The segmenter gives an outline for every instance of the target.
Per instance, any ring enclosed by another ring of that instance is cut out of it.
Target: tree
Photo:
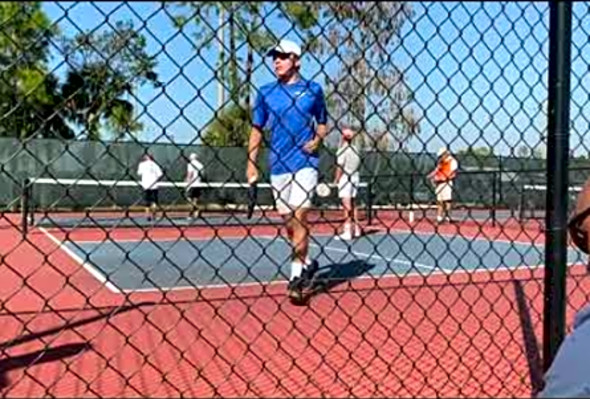
[[[265,25],[262,11],[267,3],[263,2],[210,1],[208,2],[184,2],[168,3],[167,7],[175,13],[172,18],[174,24],[178,29],[183,29],[190,23],[195,29],[193,36],[196,48],[204,48],[209,49],[214,45],[219,46],[218,72],[217,79],[229,89],[231,102],[238,104],[244,102],[247,106],[251,106],[252,77],[254,58],[254,52],[259,52],[268,48],[276,39]],[[218,31],[229,29],[228,43],[219,42]],[[240,50],[245,47],[247,53],[245,63],[240,54]],[[214,17],[222,21],[214,28],[211,23]]]
[[[473,146],[468,147],[457,151],[457,155],[460,159],[461,164],[467,167],[469,166],[473,167],[482,168],[494,168],[498,167],[499,158],[495,155],[492,148],[484,146],[477,147]]]
[[[517,148],[517,156],[523,158],[528,157],[531,155],[531,151],[529,147],[525,145],[522,145]]]
[[[338,121],[360,123],[360,131],[381,137],[383,131],[390,136],[385,142],[399,146],[411,135],[419,132],[419,118],[411,107],[412,94],[407,85],[403,73],[394,65],[390,54],[404,22],[412,14],[410,6],[404,2],[377,3],[373,2],[338,2],[305,4],[299,3],[241,2],[181,2],[173,6],[184,11],[174,17],[175,24],[181,28],[192,22],[195,29],[194,37],[197,48],[208,48],[213,45],[218,37],[216,30],[229,27],[229,59],[225,60],[226,43],[220,43],[220,67],[223,71],[223,83],[229,87],[231,102],[251,107],[251,82],[254,52],[264,52],[278,39],[266,24],[270,15],[275,14],[290,24],[296,33],[306,37],[304,49],[314,57],[337,60],[340,64],[337,78],[328,82],[327,98],[332,116]],[[212,22],[214,16],[219,17],[223,13],[227,16],[226,23],[214,28]],[[247,58],[244,68],[238,51],[246,46]]]
[[[240,147],[247,146],[251,125],[250,109],[236,104],[230,104],[221,111],[219,111],[217,116],[206,129],[206,131],[202,139],[204,144],[208,146],[236,146]]]
[[[134,95],[135,87],[148,83],[159,86],[157,75],[154,71],[156,60],[145,52],[146,42],[144,37],[137,33],[131,23],[119,21],[115,25],[115,30],[102,33],[81,33],[66,41],[64,48],[66,60],[71,68],[62,87],[62,95],[67,103],[67,115],[71,121],[84,127],[85,132],[89,139],[95,140],[99,138],[102,129],[107,128],[118,137],[141,130],[142,126],[134,117],[134,105],[123,97],[127,95]]]
[[[169,3],[168,7],[178,12],[172,17],[176,27],[182,29],[190,23],[195,29],[193,37],[197,48],[210,48],[215,44],[219,46],[218,72],[217,74],[218,84],[228,88],[230,101],[217,110],[216,119],[207,130],[205,136],[207,142],[214,142],[218,145],[239,145],[236,143],[247,143],[250,130],[239,129],[239,132],[229,133],[229,129],[238,126],[244,126],[250,123],[250,116],[246,111],[251,109],[254,90],[252,79],[254,64],[254,53],[264,53],[277,39],[264,22],[268,7],[278,7],[272,3],[266,2],[185,2]],[[226,35],[218,35],[218,30],[229,29],[228,43],[218,41]],[[307,27],[305,19],[301,17],[297,22],[298,26]],[[214,17],[223,21],[214,28],[211,23]],[[240,54],[245,47],[246,53],[245,61]],[[224,137],[231,141],[226,142],[220,141]],[[238,120],[228,120],[233,117],[242,118]],[[245,136],[237,138],[238,133]],[[238,111],[239,106],[243,109]]]
[[[59,92],[59,84],[56,78],[48,71],[47,64],[49,57],[49,44],[59,33],[57,26],[52,24],[41,8],[41,2],[7,2],[0,4],[0,96],[3,100],[0,104],[0,136],[24,138],[35,136],[73,138],[73,133],[60,112],[61,98]]]
[[[463,155],[472,156],[477,158],[481,158],[492,157],[493,155],[493,151],[491,148],[483,146],[479,147],[470,146],[465,149],[458,150],[457,153],[459,155]]]
[[[360,124],[362,132],[368,135],[368,144],[383,145],[383,132],[390,136],[387,140],[390,146],[399,147],[411,136],[419,133],[419,117],[412,107],[413,95],[406,82],[404,74],[393,62],[391,56],[394,45],[398,41],[403,23],[414,14],[408,2],[397,2],[337,2],[305,4],[289,3],[285,4],[286,18],[294,18],[298,26],[306,35],[307,48],[318,58],[338,59],[340,65],[335,78],[327,81],[330,112],[335,120],[347,124]]]

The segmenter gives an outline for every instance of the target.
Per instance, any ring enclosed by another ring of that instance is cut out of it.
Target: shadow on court
[[[313,287],[303,300],[302,305],[308,304],[312,297],[319,294],[328,292],[332,289],[340,285],[365,274],[376,266],[363,260],[355,260],[344,263],[335,263],[321,267],[318,272]]]
[[[527,297],[521,282],[515,279],[512,282],[514,287],[518,310],[521,323],[522,334],[524,340],[524,344],[532,388],[531,396],[535,398],[540,391],[544,388],[544,375],[542,367],[542,360],[539,351],[539,345],[534,330],[534,324],[530,312],[529,298]]]
[[[9,387],[11,383],[7,375],[8,372],[17,369],[26,369],[34,365],[45,363],[60,361],[67,358],[72,357],[93,349],[92,343],[88,342],[69,343],[57,346],[53,346],[44,342],[46,348],[15,356],[11,356],[6,353],[6,349],[29,342],[36,341],[44,337],[57,335],[64,331],[73,329],[96,322],[103,319],[111,319],[119,315],[139,308],[143,306],[152,306],[156,303],[144,301],[136,304],[115,307],[107,312],[101,313],[97,315],[80,319],[73,322],[66,321],[64,324],[40,331],[22,335],[14,339],[0,343],[0,352],[2,355],[0,358],[0,392],[5,388]]]

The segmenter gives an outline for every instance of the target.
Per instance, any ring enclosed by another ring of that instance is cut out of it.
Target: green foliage
[[[109,129],[118,137],[139,131],[143,126],[133,118],[133,107],[131,103],[122,98],[125,94],[132,94],[136,86],[150,83],[155,86],[160,85],[154,72],[155,62],[145,51],[146,44],[145,38],[136,32],[131,23],[118,22],[113,31],[102,33],[80,33],[66,43],[66,53],[73,69],[69,71],[62,89],[62,95],[67,101],[69,119],[84,127],[85,132],[90,139],[98,139],[103,128]]]
[[[195,29],[194,40],[198,48],[208,48],[217,43],[216,36],[222,29],[227,29],[229,34],[224,41],[227,51],[220,51],[218,76],[229,89],[231,102],[250,104],[253,53],[263,54],[278,38],[265,21],[265,15],[275,14],[294,27],[296,32],[303,37],[303,49],[320,60],[324,58],[335,59],[340,63],[340,69],[333,81],[327,82],[327,100],[330,113],[339,122],[360,123],[368,145],[382,145],[387,142],[397,146],[419,132],[419,116],[411,106],[413,96],[406,84],[404,75],[391,61],[390,51],[399,35],[402,25],[412,14],[411,6],[405,2],[330,2],[326,3],[218,2],[182,2],[170,3],[166,6],[171,10],[172,19],[176,26],[185,28],[190,22]],[[246,60],[242,59],[236,49],[246,48],[248,53]],[[211,25],[213,17],[221,18],[220,24]],[[371,104],[380,104],[378,108],[371,108]],[[384,134],[390,136],[379,140]]]
[[[0,136],[4,136],[24,138],[34,136],[72,138],[73,133],[63,118],[56,110],[55,105],[60,103],[58,80],[48,72],[46,64],[49,57],[49,41],[55,38],[59,32],[42,10],[40,2],[6,2],[0,4],[0,66],[2,71],[0,75],[0,96],[5,100],[0,103]]]
[[[0,136],[25,138],[32,137],[48,137],[75,138],[74,129],[82,126],[90,139],[98,139],[104,129],[109,129],[117,136],[138,131],[142,126],[133,119],[133,105],[125,100],[124,96],[133,92],[134,87],[149,82],[157,85],[157,77],[154,71],[155,61],[145,53],[146,42],[144,37],[138,34],[130,23],[116,22],[114,30],[104,33],[80,33],[71,39],[62,37],[58,29],[43,11],[40,2],[0,2],[0,96],[6,100],[0,103]],[[64,50],[69,69],[62,85],[53,72],[48,70],[49,44],[64,42]]]
[[[483,158],[493,156],[493,151],[491,148],[483,146],[479,147],[477,147],[469,146],[469,147],[457,151],[457,154],[460,155],[470,156],[478,158]]]
[[[208,146],[231,146],[240,147],[247,146],[251,129],[251,116],[250,109],[236,104],[230,104],[219,112],[216,117],[206,129],[205,134],[202,138],[204,144]]]
[[[227,30],[227,42],[229,43],[219,55],[218,66],[218,76],[223,79],[229,89],[230,99],[234,104],[244,100],[249,103],[254,52],[264,52],[276,39],[271,31],[267,27],[263,18],[266,2],[212,2],[191,2],[169,3],[170,8],[180,10],[181,14],[173,15],[174,23],[184,26],[191,21],[195,28],[194,40],[198,48],[210,48],[214,44],[218,44],[215,37],[222,29]],[[214,15],[223,18],[223,26],[211,26],[207,19]],[[247,51],[246,59],[240,56],[237,50],[245,47]]]
[[[32,67],[43,66],[49,57],[48,47],[49,41],[59,33],[57,27],[51,24],[50,20],[42,10],[40,2],[2,2],[0,6],[0,62],[3,67],[7,67],[13,71],[25,66]]]

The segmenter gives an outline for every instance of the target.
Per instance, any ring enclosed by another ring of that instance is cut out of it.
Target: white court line
[[[430,233],[411,229],[406,230],[398,228],[383,228],[378,230],[381,235],[388,235],[388,233],[411,234],[423,236],[441,236],[451,238],[459,237],[467,241],[473,240],[477,241],[494,242],[498,242],[508,244],[513,244],[543,247],[545,245],[523,241],[492,238],[487,238],[482,236],[478,237],[469,237],[458,234],[443,233],[437,232]],[[229,235],[227,236],[199,237],[184,236],[172,238],[166,238],[148,237],[125,239],[119,239],[112,237],[107,237],[101,240],[89,240],[79,239],[71,240],[78,243],[85,244],[103,243],[109,241],[125,243],[130,243],[147,241],[164,242],[178,241],[179,239],[183,239],[191,241],[208,241],[212,239],[230,239],[235,240],[245,237],[242,235],[233,236]],[[249,237],[264,239],[271,239],[284,238],[284,235],[258,235],[256,234]],[[314,233],[312,237],[331,237],[336,235],[330,233]],[[375,235],[375,233],[367,235],[363,235],[363,238],[368,238]]]
[[[378,260],[382,260],[386,262],[390,262],[409,265],[429,270],[435,270],[439,269],[443,271],[452,272],[452,270],[450,269],[423,264],[415,262],[408,261],[395,258],[387,258],[379,255],[369,254],[362,252],[351,250],[346,250],[339,248],[327,246],[318,246],[320,245],[310,243],[310,246],[316,247],[321,249],[330,250],[343,253],[348,253],[363,257],[370,259],[373,258],[377,258]]]
[[[315,247],[338,252],[350,253],[365,258],[376,258],[383,261],[411,265],[430,270],[440,269],[434,266],[393,258],[386,258],[382,256],[355,251],[351,250],[351,251],[329,246],[322,246],[311,243],[308,245]],[[136,239],[123,240],[111,239],[110,241],[117,243],[124,243],[155,242],[175,242],[179,240],[178,238],[152,239],[148,238],[147,239],[135,240]],[[279,235],[275,236],[256,235],[250,238],[253,239],[260,239],[277,241],[278,240],[284,240],[284,237]],[[97,244],[107,242],[109,240],[93,241],[76,240],[73,242],[84,244]],[[212,238],[199,238],[195,239],[188,237],[180,237],[192,241],[208,241]],[[314,235],[314,237],[327,237],[334,236],[331,234],[324,235]],[[228,237],[224,238],[235,240],[239,238]],[[213,239],[223,239],[223,237],[213,237]],[[449,269],[439,268],[443,270],[452,271]]]
[[[420,231],[409,228],[408,230],[404,230],[399,228],[382,228],[384,229],[379,231],[385,231],[397,233],[410,234],[420,235],[427,236],[441,236],[451,238],[459,237],[467,241],[473,240],[475,241],[498,242],[508,244],[513,244],[535,246],[544,246],[544,244],[533,243],[526,241],[512,240],[497,238],[487,238],[484,236],[473,237],[471,236],[464,236],[459,232],[455,234],[439,232],[428,232]]]
[[[112,237],[107,237],[101,240],[92,240],[76,239],[71,241],[82,244],[98,244],[106,242],[127,243],[152,242],[175,242],[182,239],[190,241],[201,242],[199,241],[222,240],[232,240],[255,239],[257,238],[269,240],[277,240],[284,239],[284,235],[263,235],[253,234],[245,237],[244,235],[230,236],[232,235],[224,236],[226,235],[221,236],[215,235],[211,237],[196,237],[184,236],[172,238],[144,237],[136,239],[119,239]],[[329,237],[334,235],[332,234],[325,233],[323,234],[314,234],[314,237]]]
[[[262,287],[276,285],[287,285],[287,280],[263,282],[255,282],[228,284],[200,285],[190,286],[182,286],[151,288],[125,289],[121,290],[126,293],[139,292],[147,293],[151,292],[170,291],[198,290],[205,289],[222,289],[246,287]],[[386,262],[391,262],[411,265],[424,269],[434,271],[439,270],[443,275],[455,272],[450,269],[422,264],[393,258],[386,258],[381,256],[369,254],[357,251],[350,251],[339,248],[327,246],[322,247],[316,244],[310,243],[310,246],[338,252],[350,253],[362,257],[370,259],[376,258]],[[355,277],[355,279],[376,279],[385,276],[390,276],[399,278],[401,274],[387,273],[380,276],[367,275]],[[257,236],[257,238],[269,239],[273,239],[276,237],[261,237]]]
[[[59,249],[63,250],[63,251],[79,264],[88,272],[108,289],[114,293],[121,293],[122,291],[112,283],[108,281],[106,277],[97,269],[89,263],[85,261],[81,258],[66,245],[65,241],[61,241],[54,236],[50,233],[43,227],[39,227],[39,230],[43,232],[51,241],[58,245]]]
[[[280,281],[260,282],[236,283],[224,284],[202,285],[180,286],[153,288],[122,289],[121,291],[124,293],[132,293],[137,292],[142,293],[159,292],[163,291],[167,292],[172,291],[198,290],[211,289],[226,289],[246,287],[261,287],[277,285],[286,285],[288,281],[284,280],[278,280]]]
[[[106,284],[108,289],[116,293],[131,293],[136,292],[143,293],[169,291],[176,291],[210,289],[223,289],[256,286],[287,285],[287,280],[264,282],[251,282],[245,283],[180,286],[153,288],[119,289],[107,280],[99,271],[79,257],[64,244],[40,226],[40,230],[44,233],[90,273],[101,282]],[[475,269],[471,270],[459,269],[451,269],[427,265],[394,258],[388,258],[362,252],[327,246],[322,247],[316,244],[310,243],[311,246],[339,252],[349,253],[370,259],[375,258],[388,262],[412,265],[422,269],[430,270],[432,273],[424,274],[419,272],[402,274],[396,273],[387,273],[377,276],[369,275],[356,277],[356,279],[400,278],[415,275],[421,276],[459,274],[474,274],[483,272],[487,273],[504,270],[534,269],[544,267],[544,264],[534,265],[529,266],[525,265],[513,267],[508,266],[491,269]],[[420,235],[437,235],[428,232],[408,231],[397,229],[388,229],[391,231],[405,234],[412,233]],[[277,240],[284,239],[283,235],[263,236],[256,235],[255,238],[270,240]],[[141,238],[143,239],[117,240],[111,239],[116,242],[133,242],[150,241],[151,239]],[[108,240],[92,241],[75,240],[74,243],[102,243]],[[193,241],[205,241],[211,238],[202,238],[180,237]],[[159,239],[154,238],[153,241],[177,241],[179,238]],[[439,234],[451,237],[456,237],[456,235],[446,234]],[[491,241],[482,237],[475,240]],[[326,234],[317,236],[334,236],[331,234]],[[568,263],[568,266],[579,263],[578,262]],[[237,239],[240,237],[226,237]]]
[[[438,270],[433,269],[431,273],[427,274],[423,274],[419,272],[414,272],[403,274],[387,273],[375,276],[371,275],[364,275],[353,278],[355,280],[374,280],[394,278],[399,279],[419,276],[422,277],[428,277],[436,275],[450,275],[487,273],[488,274],[496,272],[505,271],[532,270],[540,269],[544,268],[545,264],[537,264],[535,265],[521,265],[513,267],[508,266],[504,266],[493,269],[478,269],[468,270],[462,269],[452,270],[448,269]],[[208,289],[222,289],[246,287],[262,287],[278,285],[288,285],[286,280],[266,282],[256,282],[229,284],[203,285],[170,287],[152,288],[126,289],[121,290],[124,293],[145,293]],[[578,262],[567,263],[568,267],[579,263]]]

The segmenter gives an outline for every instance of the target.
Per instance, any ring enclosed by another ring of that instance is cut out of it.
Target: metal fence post
[[[27,234],[28,230],[29,216],[29,209],[30,201],[29,203],[30,196],[29,179],[24,179],[21,184],[21,227],[22,231],[23,239],[26,239]]]
[[[548,143],[546,217],[545,282],[543,336],[543,369],[548,370],[565,335],[565,297],[567,248],[567,225],[568,181],[570,81],[571,62],[570,58],[571,46],[571,29],[572,7],[571,2],[550,2],[549,52]]]

